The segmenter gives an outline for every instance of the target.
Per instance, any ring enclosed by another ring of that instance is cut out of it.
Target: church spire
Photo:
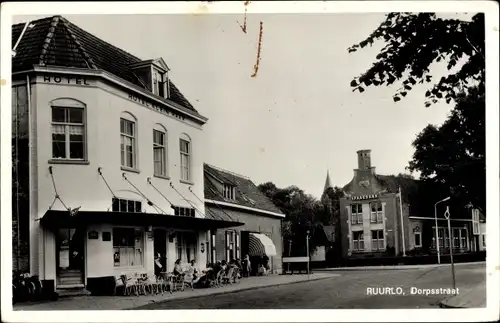
[[[329,174],[329,172],[327,169],[327,173],[324,189],[323,193],[324,192],[329,188],[333,188]]]

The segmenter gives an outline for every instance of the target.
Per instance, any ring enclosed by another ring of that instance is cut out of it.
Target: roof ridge
[[[60,20],[68,33],[77,46],[77,47],[86,60],[86,63],[88,67],[94,69],[98,69],[97,66],[93,60],[84,48],[81,43],[74,34],[68,26],[68,25],[72,23],[65,18],[61,16],[60,15]]]
[[[113,48],[113,49],[123,53],[140,62],[144,61],[145,60],[141,58],[117,46],[90,32],[82,28],[63,17],[60,17],[69,22],[70,23],[72,27],[76,28],[77,29],[96,38],[100,41],[104,43],[108,46]]]
[[[229,174],[230,175],[231,175],[243,178],[244,179],[251,181],[250,177],[233,172],[229,170],[224,169],[216,166],[206,163],[204,164],[216,170]]]
[[[45,66],[44,60],[46,55],[48,51],[49,46],[52,40],[57,26],[61,17],[62,16],[53,16],[50,25],[49,29],[45,38],[39,58],[39,65]]]

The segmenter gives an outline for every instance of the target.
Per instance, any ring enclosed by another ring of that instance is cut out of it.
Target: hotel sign
[[[163,114],[174,117],[181,120],[185,120],[185,117],[179,114],[172,111],[166,109],[165,107],[155,104],[129,93],[128,95],[128,99],[132,101],[148,108],[153,109]]]
[[[58,84],[71,85],[86,86],[90,86],[90,80],[84,76],[60,75],[43,75],[43,83]],[[165,115],[170,116],[176,118],[180,120],[185,120],[184,116],[171,110],[164,106],[157,104],[153,103],[138,96],[134,94],[129,92],[126,96],[129,100],[136,103],[148,108],[153,109]],[[124,94],[120,93],[122,96]]]
[[[62,84],[79,85],[88,86],[90,85],[87,78],[81,76],[59,75],[52,76],[48,75],[44,75],[43,78],[43,83]]]

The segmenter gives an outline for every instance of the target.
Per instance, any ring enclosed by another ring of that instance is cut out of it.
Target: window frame
[[[78,104],[51,104],[50,107],[51,114],[50,118],[51,134],[51,152],[50,163],[71,163],[78,164],[87,163],[88,160],[87,155],[87,146],[88,142],[87,137],[87,121],[86,114],[87,110],[85,105],[73,99],[65,99],[78,102]],[[71,158],[71,149],[70,128],[73,127],[82,127],[82,158]],[[54,126],[60,126],[64,127],[64,146],[65,158],[54,157]],[[81,110],[82,119],[81,123],[70,122],[70,110]],[[53,116],[54,109],[64,109],[65,120],[63,122],[59,121],[54,121]]]
[[[230,200],[235,200],[236,198],[236,191],[235,187],[229,184],[224,183],[223,186],[223,197]]]
[[[417,249],[418,248],[422,247],[422,233],[419,231],[415,231],[414,234],[414,245]],[[416,239],[417,235],[419,238],[419,244],[416,243]]]
[[[370,202],[370,223],[383,223],[383,211],[384,211],[382,202],[380,201]],[[376,209],[374,213],[373,209],[373,206],[376,205]],[[380,207],[380,211],[379,209],[378,207]]]
[[[189,136],[183,134],[179,139],[179,143],[180,165],[180,180],[182,183],[193,184],[192,179],[192,171],[191,167],[192,161],[192,142]],[[186,142],[187,152],[183,150],[183,142]],[[184,170],[186,170],[187,178],[184,178]],[[185,157],[186,165],[183,164],[183,157]]]
[[[385,246],[385,233],[383,229],[379,229],[375,230],[371,230],[372,240],[371,238],[372,245],[371,247],[372,251],[383,251],[386,249]],[[375,232],[376,239],[373,238]],[[382,243],[382,247],[380,247],[380,243]],[[374,246],[376,243],[376,248],[374,248]]]
[[[116,197],[117,198],[112,198],[112,204],[111,208],[112,212],[133,213],[141,213],[143,212],[142,205],[142,201],[127,199]],[[133,204],[134,212],[130,212],[129,209],[131,201]],[[126,203],[126,210],[122,210],[122,203]]]
[[[131,115],[126,115],[122,114],[120,117],[120,161],[121,169],[131,171],[138,171],[138,123],[135,117]],[[127,155],[126,146],[124,142],[125,137],[132,141],[132,166],[127,165]],[[132,126],[132,135],[122,132],[122,121],[126,123],[130,123]]]
[[[364,239],[364,232],[361,230],[357,231],[352,231],[352,242],[353,242],[352,246],[352,250],[355,251],[363,251],[365,250]],[[355,235],[358,235],[357,239],[355,239]],[[357,248],[355,248],[356,244],[357,242]]]
[[[145,242],[144,231],[142,228],[132,227],[123,227],[119,226],[112,228],[112,239],[113,257],[116,252],[117,247],[120,255],[120,263],[117,265],[113,258],[113,266],[115,268],[144,268],[145,264],[145,254],[144,256]],[[125,246],[119,245],[115,245],[115,240],[117,235],[116,232],[121,230],[122,231],[133,231],[133,237],[134,245],[133,247],[129,245]],[[140,264],[130,263],[130,258],[128,264],[122,266],[121,263],[122,258],[121,251],[122,248],[127,249],[133,249],[134,253],[134,263],[137,259],[137,255],[136,253],[139,249],[139,254]],[[137,243],[137,239],[139,236],[139,246]]]
[[[153,176],[162,178],[170,179],[169,175],[168,166],[168,133],[166,129],[161,125],[157,125],[153,130]],[[164,174],[157,173],[156,165],[157,161],[155,160],[156,156],[156,150],[161,148],[164,152],[161,154],[163,161],[162,170]],[[163,136],[163,145],[155,142],[157,132]]]
[[[355,204],[351,204],[351,223],[352,225],[361,224],[363,223],[362,203],[353,203]],[[353,213],[353,206],[356,206],[357,212],[355,213]]]
[[[174,209],[174,216],[179,216],[196,217],[196,209],[192,207],[176,206],[171,207]]]

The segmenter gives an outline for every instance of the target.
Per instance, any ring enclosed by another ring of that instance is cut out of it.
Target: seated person
[[[174,275],[179,276],[184,274],[183,267],[182,269],[181,263],[181,259],[177,259],[175,263],[174,269],[173,271]]]
[[[259,264],[258,271],[258,276],[261,276],[266,275],[267,272],[265,267],[261,264]]]

